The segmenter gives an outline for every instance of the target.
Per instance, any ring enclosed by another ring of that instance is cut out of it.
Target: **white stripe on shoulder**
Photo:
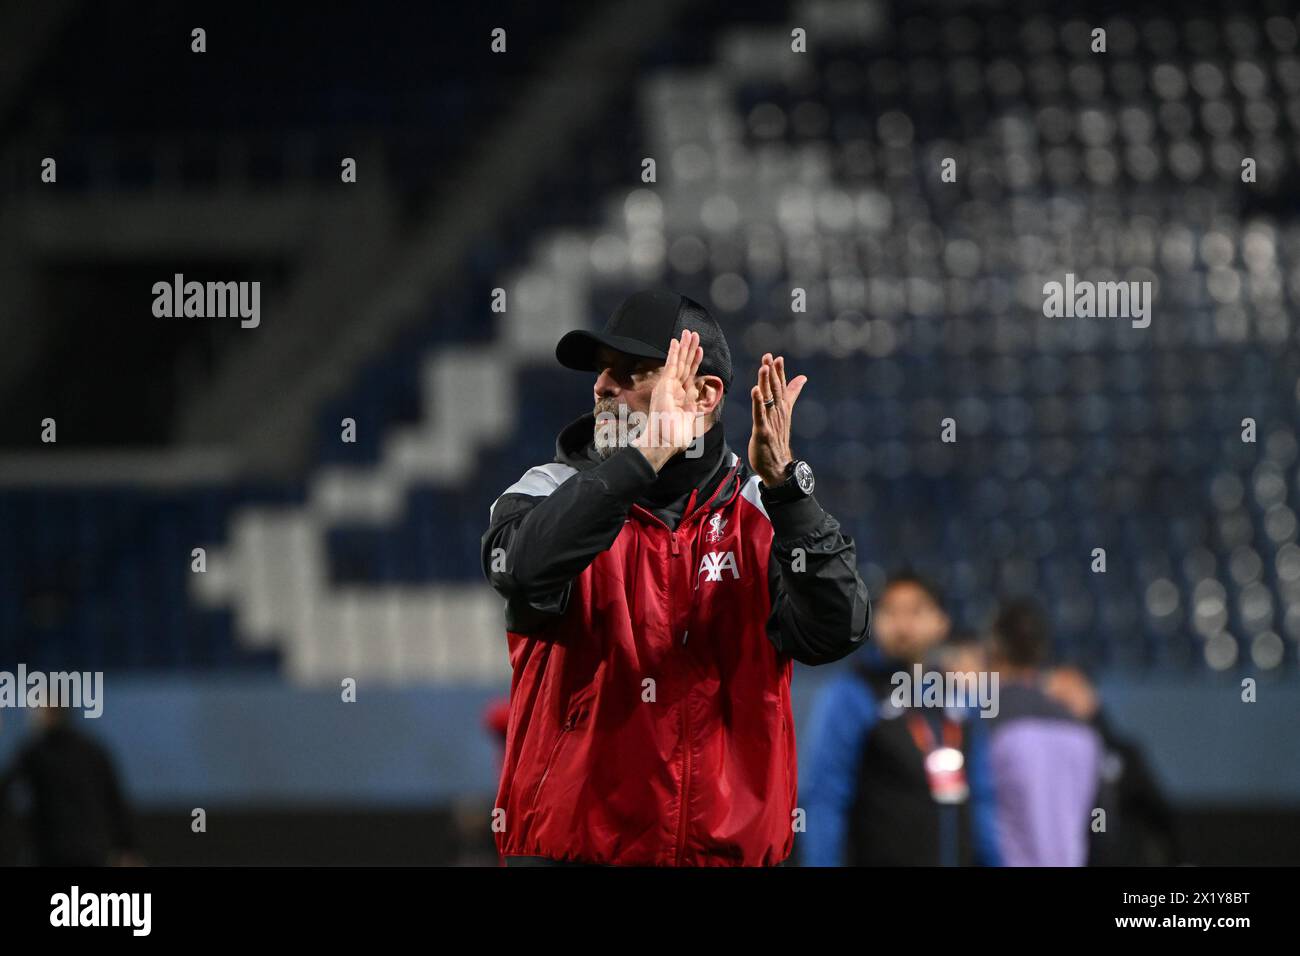
[[[742,497],[758,508],[770,522],[770,518],[760,498],[760,488],[761,478],[757,475],[752,475],[742,488],[741,493]]]
[[[577,470],[571,466],[560,463],[550,463],[529,469],[519,480],[504,491],[501,497],[510,494],[521,494],[536,497],[547,497],[566,480],[576,474]],[[495,507],[499,497],[490,508],[490,519]]]
[[[731,451],[729,459],[725,465],[729,468],[735,466],[739,459],[736,453],[732,452]]]

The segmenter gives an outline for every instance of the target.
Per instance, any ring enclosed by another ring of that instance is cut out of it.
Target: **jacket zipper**
[[[686,839],[691,768],[690,742],[688,709],[689,693],[682,703],[682,742],[684,759],[682,791],[679,803],[679,821],[676,852],[676,863],[680,866],[683,858]],[[678,533],[683,524],[679,523],[678,529],[670,531],[671,555],[675,557],[680,554],[679,539]],[[682,644],[685,645],[687,634],[684,633]]]
[[[687,826],[689,810],[689,798],[692,772],[689,712],[689,695],[682,702],[683,781],[680,803],[676,853],[676,862],[680,867],[684,858],[687,835]],[[670,529],[670,552],[672,556],[679,556],[680,552],[678,533],[684,525],[688,513],[693,516],[695,509],[688,508],[676,530]],[[703,507],[711,503],[737,470],[738,466],[733,467]],[[667,529],[667,524],[647,511],[645,514],[654,521]],[[683,634],[683,646],[689,632]],[[549,765],[543,780],[550,770]]]
[[[683,862],[686,842],[691,778],[691,758],[689,716],[689,696],[682,702],[683,712],[683,743],[684,763],[682,793],[680,802],[676,865],[681,866]]]

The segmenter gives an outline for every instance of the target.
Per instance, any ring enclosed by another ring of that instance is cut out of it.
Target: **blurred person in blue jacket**
[[[890,576],[876,605],[872,641],[843,672],[830,679],[814,701],[810,727],[809,758],[800,785],[801,804],[806,809],[806,831],[799,845],[804,866],[999,865],[993,818],[993,790],[988,771],[985,728],[971,700],[945,699],[946,706],[916,706],[910,687],[948,638],[951,626],[939,588],[923,577],[907,571]]]

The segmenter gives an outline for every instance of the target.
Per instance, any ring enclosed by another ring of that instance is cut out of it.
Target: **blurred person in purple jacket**
[[[1084,866],[1087,862],[1090,824],[1097,794],[1102,747],[1098,732],[1047,694],[1042,685],[1050,644],[1049,628],[1043,612],[1030,601],[1005,602],[995,617],[990,638],[990,664],[1000,675],[999,711],[990,734],[989,751],[995,794],[997,841],[1004,866]]]
[[[1043,689],[1078,718],[1097,729],[1103,747],[1097,805],[1106,811],[1106,829],[1090,834],[1088,865],[1093,866],[1171,866],[1180,863],[1181,851],[1175,812],[1163,792],[1155,772],[1138,742],[1117,729],[1105,712],[1095,683],[1081,666],[1065,665],[1052,668],[1045,680]]]

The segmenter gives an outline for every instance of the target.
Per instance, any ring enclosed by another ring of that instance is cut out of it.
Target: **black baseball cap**
[[[704,354],[698,374],[719,376],[724,384],[724,390],[730,388],[733,372],[729,348],[721,328],[705,308],[687,296],[665,291],[640,291],[627,298],[613,313],[601,331],[574,330],[564,335],[556,346],[556,359],[567,368],[585,371],[596,371],[596,351],[602,346],[636,357],[666,360],[669,341],[679,338],[685,329],[698,333]]]

